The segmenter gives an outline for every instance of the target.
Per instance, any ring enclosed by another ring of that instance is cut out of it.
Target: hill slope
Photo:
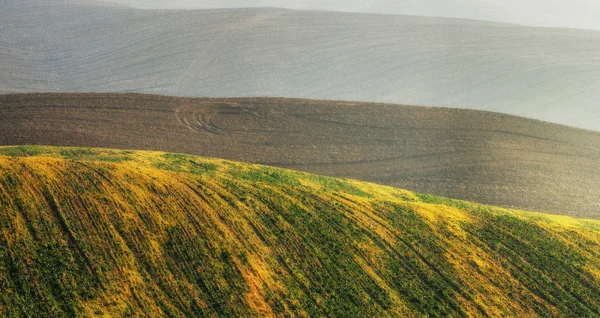
[[[428,314],[434,316],[466,315],[477,316],[596,316],[600,314],[600,222],[499,209],[348,180],[328,178],[273,168],[173,154],[74,148],[0,147],[0,315],[121,315],[134,314],[207,316],[212,314],[240,316],[291,314],[295,316],[406,316]]]
[[[43,144],[47,145],[82,146],[179,152],[283,167],[321,174],[364,180],[437,195],[508,207],[568,214],[583,217],[600,218],[600,134],[511,116],[477,111],[376,104],[284,99],[195,99],[140,95],[100,94],[36,94],[0,96],[0,145]]]
[[[528,0],[525,4],[519,0],[506,0],[500,3],[492,1],[470,0],[405,0],[401,1],[389,0],[375,0],[366,2],[361,0],[334,0],[324,1],[310,0],[301,2],[292,0],[230,0],[226,1],[210,0],[173,0],[169,1],[151,0],[103,0],[107,2],[123,4],[143,8],[198,9],[214,8],[265,7],[277,7],[308,10],[322,10],[352,12],[394,14],[460,18],[511,23],[534,26],[580,28],[600,30],[600,23],[596,17],[600,15],[600,4],[592,0],[573,0],[567,11],[564,3],[539,0]]]
[[[600,31],[530,28],[511,25],[463,20],[403,16],[300,11],[276,9],[244,9],[193,11],[145,10],[102,6],[68,0],[26,2],[0,10],[0,92],[137,92],[196,97],[267,96],[368,101],[480,109],[513,114],[591,129],[600,130],[600,113],[596,103],[600,98]]]

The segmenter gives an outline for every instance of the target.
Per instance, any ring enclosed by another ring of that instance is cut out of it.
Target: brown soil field
[[[0,145],[52,145],[154,150],[193,154],[282,167],[326,175],[357,179],[427,193],[488,204],[590,218],[600,218],[600,133],[502,114],[470,110],[405,106],[384,104],[269,98],[186,98],[131,94],[50,93],[0,95]]]

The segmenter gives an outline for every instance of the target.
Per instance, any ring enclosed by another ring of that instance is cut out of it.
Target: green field
[[[1,147],[0,158],[0,316],[282,316],[382,317],[387,316],[551,316],[600,317],[600,222],[503,209],[427,195],[352,180],[336,179],[281,169],[177,154],[80,148],[35,147]]]

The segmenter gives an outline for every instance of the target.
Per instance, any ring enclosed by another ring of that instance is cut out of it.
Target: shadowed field
[[[176,154],[83,148],[1,147],[0,160],[0,314],[4,316],[127,316],[132,314],[158,316],[331,316],[335,317],[414,316],[555,316],[588,317],[600,315],[600,222],[499,209],[350,180],[329,178],[274,168]]]
[[[281,97],[382,102],[477,109],[506,113],[600,131],[600,31],[538,28],[467,20],[387,15],[300,11],[279,9],[176,10],[145,10],[105,5],[90,1],[56,0],[4,0],[0,6],[0,93],[31,92],[133,92],[196,97]]]
[[[0,145],[38,144],[156,150],[194,154],[283,167],[328,175],[354,178],[444,196],[509,207],[569,214],[580,217],[600,218],[600,134],[593,132],[516,117],[479,111],[346,102],[254,98],[236,99],[198,99],[129,94],[28,94],[0,96]]]

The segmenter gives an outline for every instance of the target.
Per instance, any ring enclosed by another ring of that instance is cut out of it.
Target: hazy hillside
[[[556,316],[589,317],[600,315],[600,222],[504,210],[347,180],[329,178],[266,167],[173,154],[74,148],[0,147],[0,224],[0,316],[50,316],[141,315],[236,316],[273,315],[354,317],[395,316]]]
[[[361,0],[307,0],[303,1],[287,0],[174,0],[167,1],[153,0],[104,0],[107,2],[123,4],[143,8],[199,9],[214,8],[265,7],[278,7],[308,10],[323,10],[368,13],[396,14],[461,18],[521,24],[531,26],[559,27],[593,29],[600,29],[600,3],[594,0],[549,1],[545,0],[506,0],[502,1],[486,0],[374,0],[367,1]]]
[[[43,91],[138,92],[204,97],[269,96],[388,102],[419,105],[442,106],[490,110],[546,120],[569,125],[600,130],[600,111],[596,103],[600,98],[600,31],[533,28],[502,24],[438,18],[264,9],[243,9],[186,11],[146,10],[95,5],[91,2],[63,1],[19,1],[17,6],[6,5],[0,8],[0,93]]]
[[[477,111],[378,104],[279,99],[195,99],[129,94],[33,94],[0,96],[0,145],[40,144],[156,150],[194,154],[284,167],[327,175],[347,177],[386,184],[406,189],[503,206],[569,214],[584,217],[600,218],[600,133],[592,132],[505,115]]]

